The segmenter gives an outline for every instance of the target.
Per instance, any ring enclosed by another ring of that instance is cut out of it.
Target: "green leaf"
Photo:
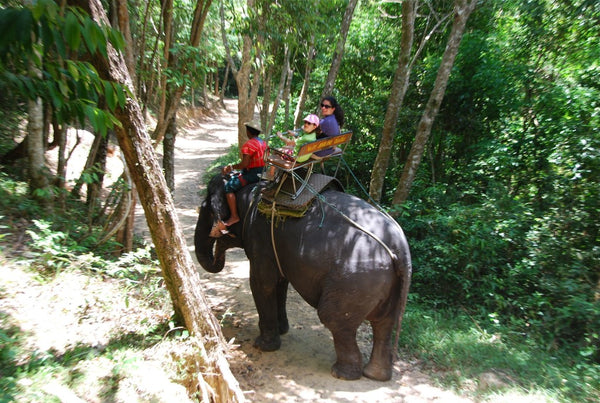
[[[92,126],[92,127],[96,128],[97,126],[97,108],[94,107],[89,105],[85,105],[87,106],[84,106],[84,110],[85,114],[89,121]]]
[[[95,24],[90,18],[86,18],[84,24],[83,30],[81,32],[85,41],[87,47],[90,53],[93,54],[96,52],[97,46],[93,36],[93,31]]]
[[[67,42],[70,48],[74,50],[78,50],[81,42],[81,38],[80,27],[79,22],[76,17],[73,13],[68,13],[65,19],[65,25],[64,34]]]
[[[93,20],[89,26],[89,33],[90,37],[93,42],[94,50],[92,53],[99,52],[106,57],[106,43],[105,38],[101,29]]]
[[[109,118],[110,122],[109,127],[111,127],[111,128],[115,126],[122,128],[122,124],[120,120],[118,120],[112,113],[108,113],[105,115]]]
[[[123,35],[117,30],[113,29],[109,29],[108,32],[108,38],[111,43],[112,43],[116,50],[120,50],[124,49],[125,45],[125,41]]]
[[[110,119],[105,112],[98,108],[94,106],[90,105],[85,105],[85,113],[89,121],[93,128],[101,134],[106,135],[107,127],[110,123]]]
[[[62,95],[67,99],[69,99],[71,92],[66,82],[61,80],[57,82],[57,84]]]
[[[122,85],[117,85],[117,89],[116,94],[118,98],[118,102],[120,107],[122,108],[125,106],[126,102],[126,92],[129,92],[128,87],[120,86]]]
[[[48,87],[49,94],[53,105],[56,109],[61,109],[64,104],[62,94],[57,90],[56,86],[51,83]]]
[[[114,110],[117,102],[117,97],[111,82],[107,81],[104,81],[104,94],[109,110]]]
[[[66,61],[67,66],[67,70],[75,82],[79,81],[79,77],[80,77],[78,68],[77,67],[76,63],[70,60]]]
[[[53,44],[57,51],[60,56],[64,59],[68,58],[67,57],[66,45],[60,31],[55,29],[53,30],[52,31],[52,38],[54,42]]]

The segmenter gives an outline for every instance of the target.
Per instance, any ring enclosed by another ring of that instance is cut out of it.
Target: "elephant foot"
[[[262,351],[268,352],[271,351],[275,351],[279,349],[281,345],[281,341],[279,336],[272,338],[267,338],[260,335],[255,339],[254,346],[255,347]]]
[[[385,368],[379,365],[369,362],[363,371],[364,376],[371,379],[379,381],[389,381],[392,376],[392,369],[390,365]]]
[[[279,334],[281,335],[286,334],[289,330],[289,324],[287,320],[283,322],[280,321],[279,324]]]
[[[362,374],[361,366],[353,364],[341,364],[337,362],[331,367],[331,375],[336,378],[344,380],[356,380],[361,378]]]

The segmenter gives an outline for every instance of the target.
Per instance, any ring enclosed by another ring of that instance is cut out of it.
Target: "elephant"
[[[223,187],[224,178],[219,174],[211,179],[207,187],[207,195],[200,207],[194,236],[195,254],[200,265],[208,272],[217,273],[225,267],[225,250],[235,247],[243,248],[250,265],[249,283],[259,318],[259,334],[253,345],[263,351],[275,351],[281,347],[280,336],[290,330],[286,309],[287,290],[289,282],[303,299],[317,310],[320,321],[332,334],[336,357],[330,373],[336,378],[354,380],[363,376],[380,381],[390,381],[402,318],[405,310],[412,271],[411,258],[408,243],[400,226],[395,220],[362,199],[332,187],[321,192],[302,217],[277,220],[258,211],[257,206],[265,181],[248,185],[237,192],[237,205],[241,220],[230,227],[226,236],[217,230],[219,222],[227,218],[229,214]],[[373,333],[373,344],[369,361],[363,369],[362,356],[356,340],[357,330],[364,320],[370,322]],[[394,326],[397,330],[394,346],[392,339]]]

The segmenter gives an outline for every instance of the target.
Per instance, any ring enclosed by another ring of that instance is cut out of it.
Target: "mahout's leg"
[[[373,345],[370,359],[364,369],[363,374],[368,378],[380,381],[387,381],[391,379],[392,373],[392,367],[393,359],[391,341],[392,332],[395,322],[394,318],[387,318],[377,321],[371,321],[371,326],[373,330]]]
[[[257,270],[264,270],[264,267],[256,269],[256,265],[251,262],[250,279],[250,284],[253,297],[259,316],[259,325],[260,335],[255,339],[254,346],[263,351],[274,351],[279,349],[281,345],[278,308],[279,304],[278,299],[279,290],[277,276],[269,275]]]

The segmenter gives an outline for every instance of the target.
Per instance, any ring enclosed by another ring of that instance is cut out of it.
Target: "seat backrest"
[[[352,136],[352,132],[348,131],[339,135],[325,138],[314,141],[306,144],[301,147],[298,151],[297,156],[301,156],[307,154],[313,153],[322,150],[338,146],[349,143]]]

